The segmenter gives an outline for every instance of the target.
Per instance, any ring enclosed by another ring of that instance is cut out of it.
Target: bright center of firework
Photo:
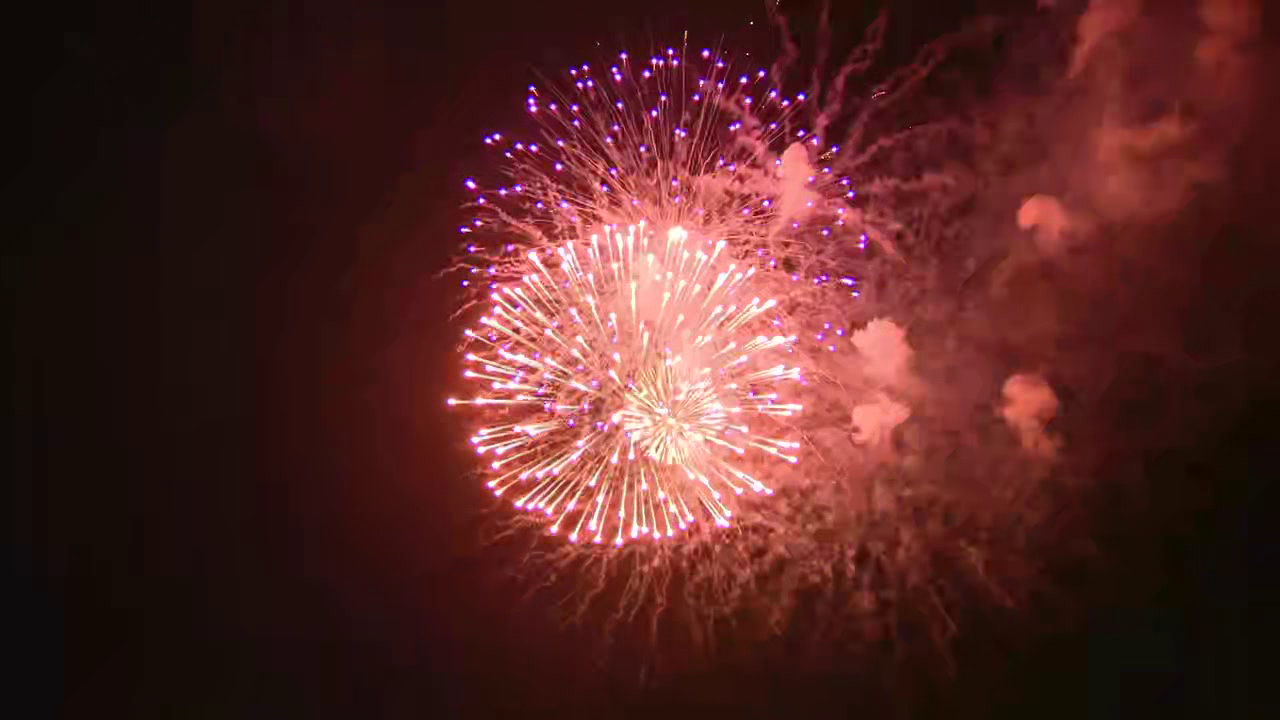
[[[466,356],[472,367],[465,374],[486,384],[492,393],[453,403],[485,406],[495,423],[480,429],[472,439],[478,453],[497,456],[489,467],[498,474],[489,484],[498,495],[517,491],[516,505],[553,517],[552,533],[567,524],[573,541],[586,531],[599,543],[608,534],[619,545],[625,536],[670,537],[703,514],[725,526],[733,513],[728,499],[745,491],[772,492],[740,465],[750,448],[793,463],[795,443],[765,433],[781,429],[778,420],[801,409],[779,401],[775,386],[799,378],[799,369],[772,360],[784,358],[795,338],[754,334],[771,326],[770,311],[777,303],[750,295],[755,270],[722,263],[723,242],[698,244],[680,227],[672,228],[660,244],[639,224],[622,232],[611,226],[583,247],[567,242],[552,259],[529,253],[529,271],[519,282],[495,288],[492,312],[468,336],[479,349]]]
[[[696,458],[697,453],[706,451],[703,446],[705,439],[724,433],[729,418],[710,380],[683,377],[681,371],[670,366],[661,366],[640,374],[634,380],[627,397],[625,408],[617,416],[622,429],[634,438],[638,450],[658,462],[673,465],[684,464]]]

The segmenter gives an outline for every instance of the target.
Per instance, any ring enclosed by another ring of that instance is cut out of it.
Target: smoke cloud
[[[1072,54],[1068,77],[1074,77],[1082,71],[1107,37],[1126,29],[1133,25],[1139,18],[1142,7],[1142,0],[1093,0],[1084,14],[1080,18],[1077,29],[1077,42]]]
[[[875,396],[873,401],[855,406],[852,412],[852,419],[854,427],[853,439],[856,443],[874,446],[883,446],[888,444],[894,429],[903,423],[910,415],[910,409],[904,404],[896,401],[881,393]]]
[[[1255,0],[1200,0],[1193,12],[1181,4],[1120,0],[1092,0],[1076,23],[1068,71],[1048,103],[1053,111],[1041,128],[1054,156],[1043,174],[1043,182],[1017,210],[1017,226],[1032,231],[1037,248],[1047,256],[1060,256],[1072,241],[1087,241],[1101,223],[1161,223],[1188,205],[1205,187],[1224,180],[1228,153],[1243,135],[1238,119],[1250,102],[1255,76],[1255,48],[1261,11]]]
[[[1060,200],[1050,195],[1036,194],[1027,199],[1017,212],[1017,226],[1024,230],[1034,230],[1037,247],[1045,255],[1058,255],[1064,250],[1067,234],[1071,227],[1071,221],[1067,211]]]
[[[911,377],[909,367],[913,352],[906,340],[905,331],[890,320],[876,319],[868,323],[864,328],[853,333],[851,339],[864,361],[863,370],[872,383],[884,387],[904,387]]]
[[[805,147],[800,143],[793,143],[782,153],[780,170],[778,176],[779,184],[778,207],[779,213],[778,222],[781,223],[805,216],[814,202],[818,199],[818,195],[810,186],[808,180],[815,172],[809,160]]]
[[[1058,399],[1046,381],[1037,374],[1015,374],[1005,381],[1002,392],[1004,403],[1000,413],[1008,425],[1017,435],[1024,450],[1037,455],[1050,458],[1056,454],[1059,441],[1046,433],[1046,425],[1057,415]]]

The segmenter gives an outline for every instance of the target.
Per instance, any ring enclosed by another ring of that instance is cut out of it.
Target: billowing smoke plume
[[[1004,404],[1001,413],[1005,421],[1017,435],[1023,448],[1031,453],[1050,458],[1056,453],[1058,441],[1046,433],[1046,426],[1056,414],[1058,409],[1058,399],[1044,379],[1035,374],[1017,374],[1008,378],[1003,387]]]
[[[812,190],[808,180],[815,172],[809,161],[805,147],[800,143],[792,143],[782,154],[778,177],[781,191],[778,199],[779,223],[784,223],[805,216],[818,195]]]
[[[906,340],[905,331],[891,321],[883,319],[875,319],[853,334],[851,340],[863,359],[863,370],[873,384],[885,387],[902,387],[908,383],[910,376],[909,366],[912,355],[912,351]]]
[[[1062,253],[1065,238],[1085,239],[1096,230],[1095,220],[1104,223],[1136,222],[1148,224],[1166,221],[1190,202],[1205,187],[1224,178],[1227,155],[1241,137],[1240,112],[1248,106],[1256,73],[1253,51],[1259,24],[1259,8],[1255,0],[1201,0],[1192,14],[1181,4],[1131,0],[1092,0],[1078,20],[1069,68],[1058,90],[1061,98],[1044,130],[1054,139],[1058,155],[1043,187],[1027,198],[1016,216],[1019,227],[1034,230],[1037,246],[1048,256]]]
[[[910,409],[904,404],[894,400],[880,392],[868,402],[855,406],[852,412],[855,442],[873,446],[881,446],[887,444],[894,429],[903,423],[910,416]]]

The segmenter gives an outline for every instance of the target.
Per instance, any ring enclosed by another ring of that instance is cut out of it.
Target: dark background
[[[443,405],[456,328],[448,324],[454,285],[433,278],[454,248],[461,178],[482,162],[479,138],[514,117],[532,74],[611,48],[666,41],[682,30],[712,40],[763,17],[755,3],[343,3],[333,1],[253,5],[49,7],[35,23],[9,26],[10,113],[31,117],[6,193],[20,222],[6,251],[5,280],[11,304],[16,428],[6,633],[12,716],[245,717],[614,716],[656,713],[789,717],[872,713],[839,668],[736,667],[672,680],[646,690],[597,666],[546,621],[537,603],[516,603],[476,537],[485,496],[468,482]],[[1262,684],[1249,678],[1251,640],[1259,645],[1275,622],[1250,611],[1250,591],[1275,561],[1262,516],[1270,471],[1260,452],[1274,442],[1271,396],[1260,387],[1245,413],[1224,417],[1204,445],[1153,460],[1169,487],[1186,487],[1148,527],[1120,508],[1098,523],[1114,530],[1115,568],[1075,588],[1088,603],[1087,622],[1055,633],[1016,657],[991,648],[928,704],[938,715],[1143,716],[1159,712],[1242,716],[1261,709]],[[898,2],[891,52],[904,52],[956,25],[975,3]],[[1252,248],[1267,226],[1242,215],[1238,232]],[[1241,190],[1243,205],[1263,190]]]

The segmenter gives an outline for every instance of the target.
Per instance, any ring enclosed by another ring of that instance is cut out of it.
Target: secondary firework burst
[[[796,338],[776,334],[775,301],[754,295],[756,270],[725,259],[726,241],[694,238],[680,226],[669,228],[661,241],[642,223],[624,228],[609,226],[582,242],[566,242],[550,253],[527,252],[528,271],[519,281],[501,284],[491,293],[491,312],[465,333],[471,344],[465,375],[483,387],[483,394],[449,403],[478,406],[492,422],[470,438],[478,454],[493,456],[489,486],[497,496],[512,495],[516,506],[546,515],[552,533],[620,545],[631,538],[670,538],[703,518],[720,527],[730,524],[737,496],[747,493],[772,494],[772,489],[750,472],[751,453],[794,464],[799,443],[787,439],[783,420],[802,409],[781,397],[783,387],[802,378],[799,368],[787,362]]]
[[[865,250],[868,240],[851,177],[832,170],[841,150],[805,126],[804,119],[813,116],[806,92],[785,95],[767,68],[733,62],[723,51],[668,48],[641,59],[622,51],[609,63],[568,67],[563,81],[528,86],[524,107],[533,127],[519,138],[499,131],[483,136],[484,143],[499,153],[496,182],[467,178],[476,215],[458,230],[468,237],[469,286],[495,284],[523,273],[524,252],[594,233],[602,225],[628,226],[644,222],[655,228],[681,227],[727,244],[726,254],[796,282],[857,296],[856,262],[850,263],[850,249]]]

